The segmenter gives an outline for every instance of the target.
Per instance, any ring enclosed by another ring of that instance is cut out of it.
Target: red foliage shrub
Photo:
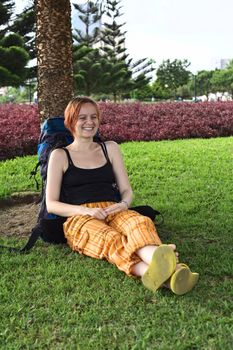
[[[194,103],[179,103],[176,102],[172,103],[143,104],[139,103],[118,104],[108,103],[101,103],[100,105],[102,112],[102,124],[100,130],[105,139],[111,139],[120,142],[132,140],[164,140],[169,139],[171,140],[183,138],[206,138],[224,136],[229,136],[233,135],[233,102],[216,102]]]
[[[108,103],[99,103],[102,114],[102,119],[100,130],[102,137],[106,140],[113,140],[120,142],[135,140],[147,141],[152,140],[170,140],[186,138],[207,138],[233,135],[233,102],[228,102],[182,103],[184,102],[147,104],[139,103],[126,103],[122,104]],[[0,106],[0,159],[5,159],[20,155],[35,154],[40,130],[40,125],[37,107],[29,105],[19,105],[9,104]]]
[[[19,104],[5,104],[0,106],[0,160],[1,160],[18,156],[33,154],[36,154],[37,150],[37,144],[40,131],[40,124],[37,107],[33,105]]]

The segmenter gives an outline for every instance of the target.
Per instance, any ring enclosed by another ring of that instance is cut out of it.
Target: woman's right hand
[[[85,215],[89,215],[97,219],[101,220],[105,220],[108,214],[107,214],[103,208],[89,208],[85,207]]]

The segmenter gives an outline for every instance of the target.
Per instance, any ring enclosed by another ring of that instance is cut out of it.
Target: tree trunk
[[[56,116],[64,115],[64,110],[69,100],[73,97],[74,89],[72,61],[72,45],[71,22],[71,11],[70,0],[35,0],[37,21],[36,39],[38,66],[38,105],[41,120]]]

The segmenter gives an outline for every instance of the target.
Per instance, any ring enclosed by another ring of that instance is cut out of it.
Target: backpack
[[[48,213],[46,208],[45,193],[47,174],[48,161],[51,153],[54,149],[63,148],[73,142],[73,138],[70,132],[65,127],[63,117],[56,117],[45,120],[41,128],[41,132],[38,143],[38,161],[30,176],[33,176],[35,180],[37,189],[39,189],[39,185],[36,179],[36,175],[40,166],[40,173],[42,181],[42,187],[39,201],[37,202],[39,205],[39,212],[36,226],[32,229],[31,234],[25,246],[22,249],[0,246],[1,247],[7,248],[11,251],[25,252],[30,250],[35,245],[36,241],[40,238],[44,241],[49,243],[58,244],[66,243],[66,239],[63,230],[63,224],[67,218],[58,216],[58,215]],[[160,212],[153,209],[152,207],[146,205],[142,206],[131,207],[130,209],[134,210],[141,214],[150,218],[154,221],[157,215],[161,215],[162,221],[163,223],[163,218]],[[102,142],[98,131],[94,138],[94,142]],[[120,194],[116,185],[116,200],[120,200]]]

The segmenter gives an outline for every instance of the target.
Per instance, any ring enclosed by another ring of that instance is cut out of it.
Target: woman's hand
[[[121,211],[127,210],[128,208],[128,206],[126,202],[121,202],[113,204],[108,207],[104,209],[106,214],[108,215],[113,214],[115,214]]]
[[[89,215],[97,219],[101,220],[105,220],[108,214],[106,213],[105,209],[101,208],[87,208],[86,206],[85,210],[85,214],[83,215]]]

